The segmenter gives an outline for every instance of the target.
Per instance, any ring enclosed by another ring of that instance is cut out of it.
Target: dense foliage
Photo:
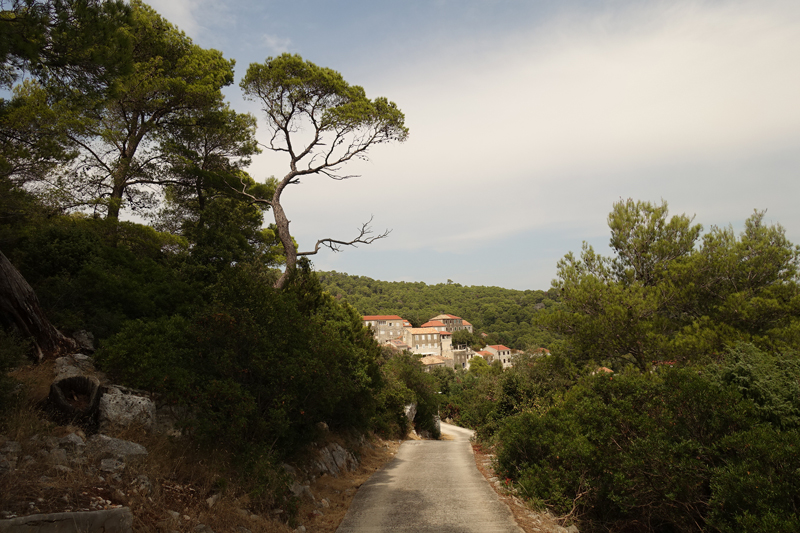
[[[796,474],[800,465],[800,430],[794,417],[800,403],[797,391],[800,369],[797,355],[771,356],[749,345],[738,345],[729,351],[730,360],[700,373],[691,368],[666,368],[655,374],[634,372],[611,376],[604,373],[582,379],[549,409],[528,409],[504,420],[496,439],[501,443],[497,457],[502,474],[515,480],[523,495],[562,514],[581,519],[590,530],[625,530],[629,528],[657,531],[796,531],[800,523],[800,479]],[[764,395],[764,390],[789,382],[790,387],[782,392]]]
[[[800,249],[789,242],[782,226],[765,224],[763,212],[756,212],[746,220],[743,232],[737,237],[732,228],[713,228],[700,239],[701,228],[684,215],[668,218],[667,206],[627,200],[618,202],[609,216],[613,257],[602,257],[586,244],[579,258],[569,253],[558,265],[558,279],[555,284],[563,301],[563,307],[547,317],[546,326],[569,337],[565,347],[573,360],[602,362],[615,369],[630,363],[644,371],[655,361],[708,362],[716,359],[731,341],[747,341],[769,350],[796,347],[800,338],[800,289],[797,282]]]
[[[8,271],[31,284],[49,319],[67,335],[85,329],[93,333],[99,347],[94,359],[119,383],[155,392],[160,401],[183,406],[185,433],[199,445],[228,451],[254,483],[253,501],[281,502],[282,509],[291,510],[278,462],[318,437],[322,423],[341,432],[376,430],[400,438],[411,426],[403,408],[409,403],[417,403],[417,427],[433,433],[437,399],[434,380],[410,354],[383,353],[353,308],[325,293],[307,261],[301,258],[278,289],[273,287],[294,253],[294,243],[278,224],[265,227],[264,216],[276,205],[252,199],[274,198],[282,183],[268,177],[259,184],[244,171],[257,149],[254,117],[233,111],[225,102],[220,88],[233,82],[233,63],[216,50],[203,49],[141,1],[63,0],[23,0],[0,5],[0,85],[11,90],[11,99],[0,99],[0,248],[14,266]],[[316,67],[327,78],[335,77],[348,94],[326,93],[310,105],[312,118],[324,103],[323,127],[335,135],[330,144],[346,151],[338,163],[365,156],[369,143],[404,139],[403,114],[386,99],[376,99],[367,110],[362,88],[348,85],[337,72]],[[0,331],[0,371],[4,373],[27,347],[13,332]],[[319,92],[315,80],[290,80],[298,105]],[[136,210],[154,225],[119,221],[120,215]],[[294,55],[280,61],[313,66]],[[349,149],[341,140],[348,135],[356,139]],[[0,379],[0,396],[7,392],[8,382]],[[15,323],[2,315],[2,326]],[[20,82],[22,69],[32,74]]]
[[[333,272],[320,272],[320,279],[324,287],[337,298],[347,302],[363,315],[393,314],[401,316],[417,327],[440,314],[451,314],[459,316],[473,324],[476,334],[480,332],[488,334],[488,338],[479,337],[463,339],[454,335],[454,342],[461,342],[482,347],[488,344],[503,344],[514,349],[525,349],[549,346],[558,336],[535,325],[535,317],[558,307],[557,293],[553,291],[530,290],[520,291],[496,287],[466,286],[450,282],[442,284],[430,285],[420,282],[384,282],[365,277]]]
[[[479,438],[497,448],[498,468],[509,484],[536,507],[551,509],[566,520],[580,522],[581,531],[797,531],[800,527],[800,473],[799,445],[800,377],[797,248],[785,238],[782,227],[765,225],[762,212],[752,215],[738,239],[731,229],[712,228],[706,235],[685,216],[667,218],[666,205],[627,201],[616,204],[609,218],[615,257],[605,259],[586,246],[579,259],[570,254],[559,264],[557,288],[564,304],[550,314],[542,315],[541,324],[563,335],[550,356],[518,358],[515,368],[502,372],[454,373],[448,381],[444,415],[478,430]]]

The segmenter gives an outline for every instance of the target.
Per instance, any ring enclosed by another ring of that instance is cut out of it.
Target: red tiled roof
[[[462,325],[471,325],[469,326],[473,325],[469,322],[463,319],[462,320]]]
[[[439,332],[441,336],[452,335],[452,333],[450,332],[445,331],[441,331]]]
[[[445,327],[445,324],[440,321],[432,320],[428,322],[425,322],[427,323],[421,325],[421,327]]]
[[[386,320],[403,320],[402,318],[396,315],[367,315],[362,317],[363,321]]]
[[[510,351],[510,348],[507,347],[503,345],[490,345],[487,347],[490,347],[498,351]]]

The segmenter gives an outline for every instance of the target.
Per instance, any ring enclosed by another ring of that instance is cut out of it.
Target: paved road
[[[474,458],[469,441],[472,431],[442,423],[442,431],[454,440],[426,441],[404,441],[394,460],[383,469],[375,473],[358,491],[337,533],[408,532],[465,533],[522,533],[506,505],[502,503],[475,466]]]

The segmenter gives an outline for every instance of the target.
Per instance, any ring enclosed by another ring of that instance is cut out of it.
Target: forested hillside
[[[335,272],[319,272],[322,286],[336,298],[347,302],[363,315],[386,314],[396,314],[408,320],[417,327],[436,315],[445,313],[459,316],[473,324],[476,333],[487,333],[491,344],[504,344],[511,348],[523,350],[540,347],[549,347],[556,337],[533,323],[538,317],[558,307],[557,290],[532,290],[520,291],[497,287],[465,286],[451,282],[433,285],[428,285],[422,282],[389,282]]]

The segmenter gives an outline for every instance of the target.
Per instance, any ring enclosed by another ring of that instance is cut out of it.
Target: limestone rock
[[[417,406],[415,402],[410,404],[406,405],[404,409],[406,417],[408,418],[409,422],[413,422],[414,419],[416,415],[417,410]]]
[[[156,422],[156,407],[154,402],[146,396],[121,387],[109,387],[102,396],[99,403],[99,417],[101,428],[110,425],[115,425],[125,427],[135,424],[140,424],[148,429],[152,429]]]
[[[106,436],[102,434],[98,434],[93,436],[89,439],[88,448],[89,453],[100,458],[116,458],[124,461],[128,458],[147,455],[147,451],[145,447],[136,443]]]
[[[73,339],[77,342],[81,350],[91,353],[95,352],[94,341],[94,336],[92,333],[85,330],[81,330],[76,332],[72,335]]]
[[[334,442],[323,448],[318,454],[318,459],[315,465],[319,471],[327,473],[335,477],[341,472],[346,470],[353,471],[357,469],[358,465],[358,461],[353,454],[346,450],[340,445]]]
[[[110,458],[106,458],[101,460],[100,466],[100,470],[103,471],[113,473],[122,471],[125,467],[125,463],[117,459]]]
[[[91,357],[83,354],[75,354],[61,357],[55,359],[55,366],[56,380],[79,376],[95,377],[96,371]]]
[[[126,533],[132,533],[133,515],[128,507],[115,509],[89,512],[79,512],[44,514],[40,514],[6,520],[0,520],[0,533],[101,533],[105,532]]]
[[[79,435],[75,433],[71,433],[66,436],[58,440],[58,444],[62,447],[67,450],[74,451],[80,453],[84,451],[86,445],[84,439]]]

